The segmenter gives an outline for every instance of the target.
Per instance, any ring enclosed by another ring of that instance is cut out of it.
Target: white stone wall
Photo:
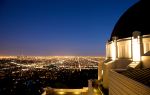
[[[127,38],[119,39],[117,41],[117,45],[116,49],[117,47],[116,51],[117,49],[116,54],[116,58],[119,59],[124,58],[131,59],[133,58],[133,54],[132,53],[134,52],[132,52],[134,48],[132,50],[133,45],[132,47],[133,44],[131,38],[131,37]],[[150,35],[144,35],[146,36],[141,36],[141,41],[140,46],[141,44],[140,48],[141,52],[140,56],[144,55],[146,52],[150,51]],[[112,58],[114,54],[114,50],[113,41],[109,42],[106,44],[106,57],[112,59]]]
[[[150,35],[145,35],[147,36],[140,36],[136,37],[138,38],[137,40],[141,42],[138,42],[139,48],[137,49],[133,49],[136,48],[136,47],[131,46],[134,45],[131,37],[120,39],[115,40],[117,41],[116,58],[115,60],[112,60],[113,54],[112,54],[114,51],[113,47],[114,41],[108,42],[106,44],[106,59],[111,61],[109,61],[105,62],[103,68],[102,67],[103,71],[103,84],[104,88],[109,88],[109,70],[114,69],[123,69],[128,68],[126,67],[130,64],[132,64],[134,58],[141,59],[136,63],[139,64],[142,60],[142,64],[144,68],[150,68],[150,57],[146,57],[142,56],[145,53],[149,51],[150,51]],[[139,58],[135,57],[136,53],[138,54],[136,55],[140,55]],[[133,57],[133,50],[135,54],[134,55]],[[136,50],[140,50],[138,51],[136,52]],[[121,93],[120,95],[122,95]]]
[[[117,42],[118,54],[118,58],[131,58],[131,40],[122,40],[124,41],[119,41]]]
[[[110,70],[109,75],[109,95],[150,95],[150,88],[142,84],[131,79],[126,77],[126,76],[120,74],[112,70]]]
[[[150,34],[149,36],[147,35],[146,34],[142,40],[143,46],[143,55],[149,51],[150,51]],[[150,56],[142,56],[142,66],[145,68],[150,68]]]
[[[143,50],[144,54],[149,51],[150,51],[150,38],[143,38],[142,40],[143,46]]]
[[[116,49],[117,47],[116,51],[117,49],[116,54],[116,58],[131,58],[132,54],[131,56],[131,38],[130,40],[128,39],[124,39],[120,41],[120,40],[121,39],[117,40],[117,45]],[[106,57],[108,58],[112,58],[114,54],[114,50],[113,41],[112,41],[106,44]]]
[[[106,46],[106,56],[109,58],[113,57],[112,56],[111,52],[112,53],[111,47],[111,43],[107,43]]]

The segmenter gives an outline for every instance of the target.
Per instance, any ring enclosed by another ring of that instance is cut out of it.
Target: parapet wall
[[[142,84],[127,77],[118,73],[113,70],[110,70],[109,75],[109,95],[150,95],[150,87],[148,87]]]

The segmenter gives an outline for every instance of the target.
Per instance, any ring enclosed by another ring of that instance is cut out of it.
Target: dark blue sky
[[[115,24],[119,18],[127,9],[139,0],[0,0],[0,55],[22,55],[20,54],[27,55],[87,55],[85,56],[92,55],[90,56],[99,55],[105,55],[105,43],[109,38]]]

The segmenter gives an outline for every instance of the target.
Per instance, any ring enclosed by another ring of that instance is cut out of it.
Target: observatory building
[[[106,60],[102,63],[99,64],[98,76],[98,80],[100,80],[101,84],[101,85],[104,89],[108,89],[109,93],[109,95],[150,95],[150,4],[148,0],[140,0],[140,1],[127,10],[121,17],[118,21],[113,31],[109,40],[106,44]]]

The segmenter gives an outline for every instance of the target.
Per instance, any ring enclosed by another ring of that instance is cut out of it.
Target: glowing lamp
[[[76,92],[78,91],[74,92],[75,95],[79,95],[80,93],[81,92]]]

